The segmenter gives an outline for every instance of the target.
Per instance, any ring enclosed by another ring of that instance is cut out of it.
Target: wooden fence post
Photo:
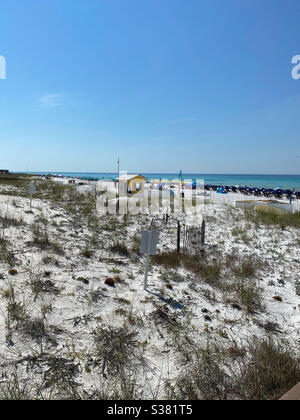
[[[201,246],[204,246],[205,242],[206,225],[205,220],[204,219],[202,222],[201,231]]]

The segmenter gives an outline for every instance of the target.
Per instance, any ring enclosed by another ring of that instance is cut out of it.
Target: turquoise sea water
[[[292,189],[294,188],[298,191],[300,191],[300,175],[267,175],[253,174],[249,175],[241,174],[190,174],[184,173],[183,175],[184,179],[204,179],[206,185],[207,184],[241,186],[258,187],[263,188],[274,188],[279,187],[283,189]],[[48,174],[72,177],[88,177],[100,179],[114,179],[118,176],[117,173],[92,173],[70,172],[35,172],[34,174],[44,175]],[[140,173],[148,179],[159,179],[178,180],[179,174],[147,173]]]

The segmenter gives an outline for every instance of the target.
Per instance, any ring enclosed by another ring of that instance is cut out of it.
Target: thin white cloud
[[[167,121],[159,123],[159,125],[169,125],[180,124],[192,122],[198,121],[198,119],[196,118],[187,118],[183,119],[179,119],[171,121]]]
[[[54,109],[64,107],[71,104],[68,103],[68,96],[64,94],[60,94],[54,93],[56,94],[51,93],[53,94],[46,94],[39,99],[39,103],[40,107],[48,109]]]

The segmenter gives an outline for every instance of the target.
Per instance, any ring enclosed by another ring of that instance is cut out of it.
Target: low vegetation
[[[271,210],[267,211],[258,211],[252,210],[254,211],[246,210],[245,213],[245,217],[248,221],[253,223],[256,225],[260,224],[270,226],[278,226],[282,228],[291,227],[300,228],[300,212],[293,213],[277,214]]]
[[[260,340],[254,339],[246,348],[241,349],[236,346],[227,349],[208,343],[207,347],[190,349],[187,353],[183,353],[182,363],[187,371],[178,377],[174,384],[169,384],[169,396],[175,399],[202,400],[200,399],[219,400],[239,399],[248,400],[277,400],[285,393],[300,381],[300,367],[299,360],[295,355],[295,349],[290,347],[287,343],[280,343],[270,339]],[[244,354],[248,354],[247,361]]]
[[[128,369],[134,371],[142,360],[142,357],[140,349],[140,344],[138,340],[138,331],[130,325],[123,324],[121,327],[114,327],[110,325],[98,327],[94,332],[94,340],[97,356],[96,364],[101,363],[101,371],[104,376],[112,376],[121,374]]]

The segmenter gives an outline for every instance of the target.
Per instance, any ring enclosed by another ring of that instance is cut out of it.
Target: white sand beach
[[[270,336],[288,342],[298,349],[300,344],[299,227],[263,224],[245,216],[244,210],[235,206],[236,200],[249,200],[249,196],[233,194],[221,195],[211,192],[205,197],[204,216],[206,223],[205,252],[192,259],[204,263],[204,268],[189,269],[189,263],[159,260],[151,262],[147,291],[143,289],[145,257],[139,254],[141,231],[149,227],[153,218],[151,214],[120,216],[98,216],[93,203],[94,185],[65,186],[77,192],[71,197],[67,190],[59,191],[60,199],[46,194],[45,182],[48,188],[54,182],[36,179],[37,194],[33,199],[31,210],[28,196],[20,196],[16,186],[1,186],[0,203],[1,250],[0,257],[0,363],[3,383],[16,375],[21,385],[47,398],[71,395],[83,398],[124,396],[123,381],[132,398],[159,399],[169,398],[172,388],[176,399],[176,381],[187,369],[186,352],[192,357],[195,348],[221,348],[227,364],[235,365],[234,348],[243,362],[247,363],[247,346],[255,339],[264,339]],[[161,255],[177,252],[177,217],[171,215],[167,223],[160,214],[154,218],[152,228],[159,232],[157,253]],[[181,216],[181,221],[189,224],[190,215]],[[203,216],[199,212],[199,224]],[[114,184],[108,185],[113,192]],[[296,202],[294,212],[299,208]]]

